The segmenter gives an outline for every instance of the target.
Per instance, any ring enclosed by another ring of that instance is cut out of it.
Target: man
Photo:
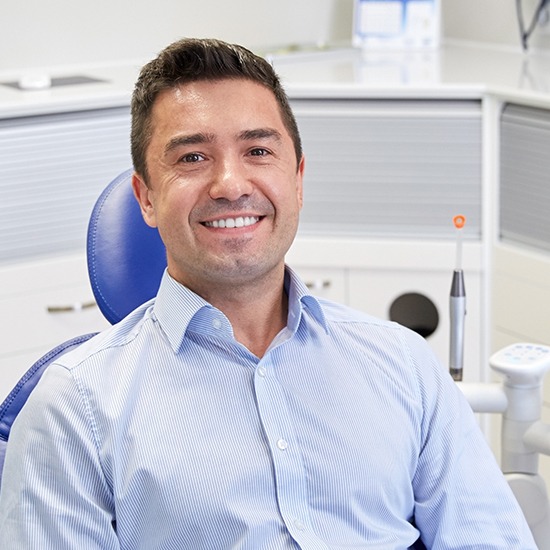
[[[121,322],[51,365],[15,424],[8,449],[0,503],[0,547],[14,549],[250,549],[338,549],[349,548],[406,549],[420,539],[427,548],[536,549],[527,525],[463,397],[421,338],[407,329],[314,297],[283,260],[296,232],[302,200],[304,163],[298,131],[286,97],[269,64],[243,48],[212,40],[183,40],[168,47],[141,71],[132,101],[133,188],[147,224],[158,228],[167,250],[168,265],[157,298],[137,309]]]

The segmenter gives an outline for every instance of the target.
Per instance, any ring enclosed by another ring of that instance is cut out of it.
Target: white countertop
[[[396,52],[367,52],[356,50],[343,50],[330,52],[273,56],[274,64],[291,97],[343,97],[457,99],[479,99],[488,94],[511,101],[550,107],[550,54],[529,54],[476,47],[448,45],[436,51]]]
[[[48,76],[54,78],[76,75],[91,77],[102,81],[89,84],[82,84],[52,87],[44,90],[23,90],[0,84],[0,118],[9,118],[41,114],[110,107],[129,106],[133,87],[139,73],[139,64],[125,64],[123,65],[72,67],[52,69]],[[7,82],[17,82],[21,75],[9,74],[0,74],[0,83]]]
[[[433,99],[480,99],[489,94],[504,100],[550,108],[550,55],[508,51],[463,45],[446,45],[435,51],[395,52],[364,52],[353,48],[293,53],[277,53],[269,56],[281,77],[290,97],[339,97]],[[48,75],[53,78],[74,75],[83,75],[103,80],[98,83],[63,86],[37,91],[24,91],[0,84],[0,118],[6,118],[64,111],[129,105],[132,90],[139,71],[140,63],[118,65],[57,68]],[[0,74],[0,83],[17,80],[21,75]]]

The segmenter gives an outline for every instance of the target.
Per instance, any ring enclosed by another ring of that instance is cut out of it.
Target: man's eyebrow
[[[199,133],[194,134],[176,136],[169,140],[166,145],[164,149],[165,153],[168,153],[173,150],[181,146],[193,145],[213,142],[215,139],[213,135],[209,134]]]
[[[207,134],[200,132],[193,134],[179,135],[174,137],[168,141],[164,148],[165,155],[166,154],[181,146],[198,145],[196,144],[213,143],[216,137],[212,134]],[[282,138],[281,134],[278,130],[271,128],[259,128],[255,129],[245,130],[238,134],[238,138],[243,141],[261,139],[274,139],[279,142]]]
[[[245,130],[238,135],[241,140],[269,139],[274,139],[277,141],[281,141],[282,137],[280,132],[278,130],[271,128],[256,128],[258,129]]]

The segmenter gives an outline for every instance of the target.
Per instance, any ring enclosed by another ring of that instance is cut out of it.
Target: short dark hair
[[[160,92],[193,82],[207,80],[216,81],[226,79],[247,79],[261,84],[272,91],[278,103],[283,123],[293,141],[298,164],[302,156],[302,148],[298,127],[287,96],[276,73],[268,61],[239,45],[231,44],[215,39],[196,39],[186,38],[173,43],[161,51],[159,55],[142,68],[134,89],[131,105],[132,124],[131,129],[131,152],[134,168],[148,183],[148,176],[146,162],[146,151],[152,135],[151,116],[153,105]]]

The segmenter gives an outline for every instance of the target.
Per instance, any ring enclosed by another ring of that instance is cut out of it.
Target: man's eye
[[[250,153],[253,156],[267,156],[269,153],[270,152],[266,149],[262,148],[255,148],[251,150]]]
[[[204,159],[205,158],[201,155],[197,153],[190,153],[181,157],[180,161],[186,163],[195,163],[200,161]]]

